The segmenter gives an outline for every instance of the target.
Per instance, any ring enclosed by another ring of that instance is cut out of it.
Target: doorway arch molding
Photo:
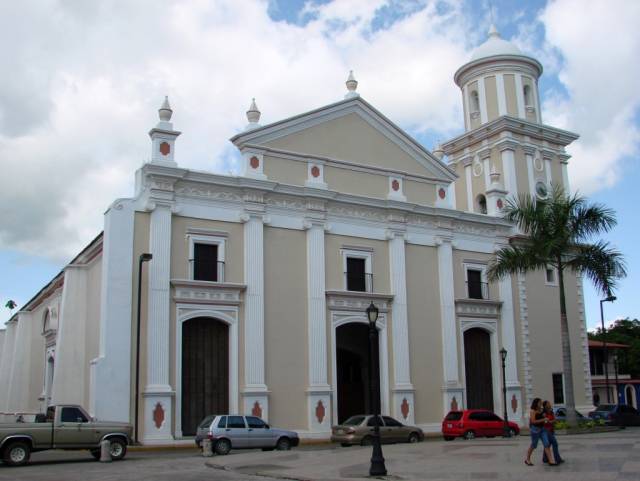
[[[181,415],[182,408],[182,326],[184,322],[197,318],[207,318],[213,322],[218,321],[227,324],[229,328],[229,408],[229,412],[238,412],[238,324],[239,310],[238,306],[212,306],[193,304],[177,304],[176,309],[175,338],[175,388],[176,392],[175,403],[175,429],[177,438],[183,438]]]
[[[331,311],[331,318],[332,379],[332,422],[334,425],[338,423],[338,412],[337,405],[338,401],[337,370],[336,329],[346,324],[353,323],[360,323],[368,326],[369,323],[365,313],[359,313],[351,311]],[[386,313],[380,312],[376,325],[379,336],[380,385],[381,401],[381,413],[385,415],[389,414],[389,382],[387,328],[387,320]]]
[[[499,352],[498,327],[498,323],[497,319],[485,319],[460,318],[459,343],[461,349],[460,358],[464,367],[461,371],[462,379],[462,384],[464,387],[464,404],[466,409],[467,399],[467,390],[465,356],[464,332],[473,329],[480,329],[488,333],[490,337],[491,361],[491,365],[492,371],[491,375],[492,381],[493,405],[493,411],[497,413],[503,412],[501,398],[501,379],[499,367],[500,367]],[[508,353],[514,356],[515,353]]]

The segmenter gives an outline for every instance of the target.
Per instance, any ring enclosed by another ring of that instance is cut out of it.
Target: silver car
[[[300,444],[297,432],[273,428],[258,417],[237,415],[211,415],[204,418],[198,426],[195,442],[199,448],[206,437],[211,440],[215,452],[220,455],[227,455],[231,449],[244,449],[261,448],[266,451],[275,449],[282,450],[287,450]]]

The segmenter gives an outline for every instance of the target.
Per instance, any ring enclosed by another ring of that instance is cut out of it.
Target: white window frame
[[[187,236],[189,244],[188,265],[189,263],[189,279],[194,281],[195,248],[195,244],[217,245],[218,251],[218,264],[216,265],[218,282],[224,282],[224,270],[221,270],[219,262],[225,262],[226,235],[219,233],[215,235],[195,234],[188,234]]]
[[[464,261],[463,266],[465,282],[465,298],[469,299],[468,280],[468,270],[473,270],[481,272],[481,282],[488,285],[487,274],[486,275],[487,268],[487,264],[474,261]],[[487,298],[490,298],[489,292],[487,286]]]
[[[564,372],[561,372],[555,371],[551,373],[552,375],[552,392],[551,392],[553,400],[553,404],[558,407],[565,407],[566,409],[566,385],[564,376]],[[561,375],[562,382],[563,396],[563,403],[560,403],[556,404],[555,401],[554,395],[553,376],[557,374]]]
[[[558,273],[556,268],[547,266],[544,271],[544,275],[545,285],[550,286],[557,287],[558,285]],[[548,271],[552,271],[553,273],[553,280],[549,282],[547,275]]]
[[[365,259],[365,274],[371,274],[371,285],[367,285],[365,276],[365,284],[366,292],[373,292],[372,279],[373,275],[372,266],[373,248],[365,247],[341,247],[342,262],[343,266],[342,274],[343,280],[343,290],[347,291],[347,279],[345,274],[347,271],[347,258]]]

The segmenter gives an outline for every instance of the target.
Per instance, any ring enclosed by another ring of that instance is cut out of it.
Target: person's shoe
[[[531,462],[525,459],[524,462],[527,466],[532,466],[535,465]]]

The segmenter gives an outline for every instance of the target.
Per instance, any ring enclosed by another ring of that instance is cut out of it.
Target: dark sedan
[[[604,420],[606,424],[617,426],[640,426],[640,413],[634,407],[624,404],[601,404],[593,411],[589,412],[589,418],[596,420]]]

